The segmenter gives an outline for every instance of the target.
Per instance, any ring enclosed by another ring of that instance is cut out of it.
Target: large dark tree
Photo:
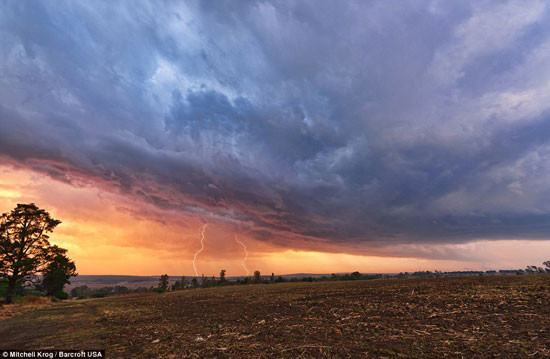
[[[52,232],[55,227],[62,222],[52,218],[48,212],[37,207],[33,202],[29,204],[19,204],[9,213],[4,213],[0,218],[0,277],[6,278],[8,282],[5,299],[5,303],[11,303],[13,299],[13,293],[17,283],[22,281],[31,276],[47,271],[49,264],[53,265],[50,269],[55,267],[52,263],[59,259],[55,254],[64,256],[66,251],[56,246],[50,246],[48,233]],[[62,268],[62,264],[58,263],[57,267]]]

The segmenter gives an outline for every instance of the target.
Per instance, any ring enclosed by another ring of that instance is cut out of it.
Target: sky
[[[34,202],[62,221],[50,239],[67,249],[81,274],[196,274],[217,275],[222,268],[230,275],[242,275],[257,269],[264,273],[394,272],[424,270],[464,270],[520,268],[550,259],[550,5],[544,1],[322,1],[64,1],[46,2],[7,0],[0,3],[0,212],[8,212],[18,203]]]

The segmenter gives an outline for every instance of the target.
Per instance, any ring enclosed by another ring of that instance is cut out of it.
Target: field
[[[107,298],[76,300],[33,310],[0,322],[0,349],[107,349],[107,358],[539,358],[550,357],[550,275],[378,280],[345,282],[289,283],[211,288],[156,294],[151,293]]]

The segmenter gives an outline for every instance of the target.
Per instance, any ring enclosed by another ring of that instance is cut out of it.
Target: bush
[[[113,292],[114,295],[122,294],[126,294],[130,292],[130,291],[127,287],[123,286],[118,286],[118,285],[114,287]]]
[[[84,285],[83,286],[79,286],[72,289],[71,292],[70,291],[72,297],[87,297],[92,295],[92,291],[88,286]]]
[[[54,296],[58,298],[59,299],[64,300],[68,299],[69,295],[65,292],[61,291],[62,292],[57,292]]]
[[[155,288],[154,287],[153,292],[159,293],[163,293],[166,291],[162,289],[164,288],[162,288],[158,287],[160,288]]]

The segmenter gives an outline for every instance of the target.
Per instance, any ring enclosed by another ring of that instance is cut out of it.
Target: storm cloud
[[[156,206],[228,224],[255,234],[256,238],[291,247],[294,240],[314,246],[319,242],[378,247],[410,243],[455,243],[481,239],[548,239],[550,235],[550,11],[545,1],[353,1],[205,2],[139,1],[49,2],[5,1],[0,6],[0,156],[7,163],[43,172],[65,183],[86,183],[119,192]]]

